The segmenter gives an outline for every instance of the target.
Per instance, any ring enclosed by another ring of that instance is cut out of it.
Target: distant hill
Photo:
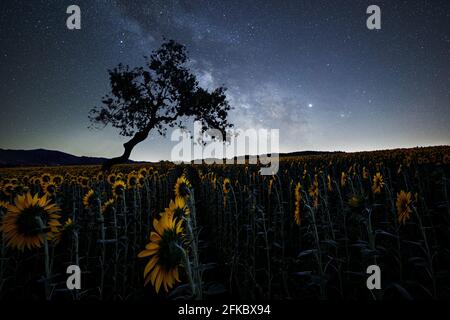
[[[91,165],[102,164],[107,158],[93,157],[77,156],[62,152],[42,149],[28,150],[16,150],[0,149],[0,167],[25,166],[51,166],[74,165]]]
[[[341,153],[345,153],[341,151],[295,151],[297,152],[284,153],[280,153],[279,156],[282,157],[295,157],[304,156],[319,155],[332,154]]]
[[[107,159],[100,157],[93,157],[77,156],[58,151],[42,149],[26,150],[20,150],[0,149],[0,167],[34,166],[53,166],[76,165],[98,165],[103,163]],[[298,156],[321,155],[333,152],[309,151],[297,151],[299,152],[284,153],[280,153],[278,157],[293,157]],[[234,158],[242,160],[244,157],[240,156]],[[129,160],[128,163],[136,163],[136,162]],[[245,156],[247,160],[250,156]]]

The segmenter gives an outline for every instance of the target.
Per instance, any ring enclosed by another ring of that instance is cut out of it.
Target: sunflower
[[[128,174],[127,181],[127,185],[130,189],[134,189],[134,188],[138,187],[139,182],[138,180],[138,176],[135,172]]]
[[[100,172],[97,173],[97,177],[96,175],[98,181],[104,181],[104,173],[100,171]]]
[[[169,208],[166,208],[166,212],[167,212],[174,217],[181,220],[184,217],[189,215],[190,211],[185,199],[181,197],[176,197],[174,201],[172,199],[169,204]]]
[[[40,177],[36,177],[33,179],[31,179],[31,183],[35,186],[38,187],[42,185],[43,183],[42,179]]]
[[[60,175],[56,175],[52,177],[52,182],[57,185],[61,185],[63,183],[64,179],[64,177]]]
[[[22,194],[25,192],[23,191],[27,191],[30,189],[26,186],[20,185],[15,185],[14,189],[13,190],[14,194]]]
[[[329,192],[332,192],[333,190],[332,184],[332,180],[330,176],[331,175],[327,175],[327,187]]]
[[[443,157],[443,160],[442,160],[444,164],[449,164],[450,162],[450,156],[449,154],[445,154]]]
[[[45,237],[50,240],[56,237],[59,231],[58,228],[60,224],[58,220],[60,216],[57,214],[60,210],[58,206],[47,199],[47,194],[40,198],[36,193],[33,197],[29,192],[25,195],[20,195],[15,198],[14,205],[9,205],[7,214],[4,217],[0,229],[4,234],[7,246],[14,247],[23,251],[25,247],[29,249],[34,248],[39,248],[44,242]],[[43,230],[37,218],[41,219],[45,227]]]
[[[148,174],[148,172],[146,168],[144,167],[142,168],[138,171],[140,176],[146,177]]]
[[[112,185],[115,183],[116,179],[116,175],[112,173],[113,174],[109,174],[107,178],[107,182]]]
[[[28,175],[24,175],[21,179],[22,183],[25,185],[27,185],[29,183],[30,179]]]
[[[70,218],[68,218],[64,224],[63,226],[63,230],[66,231],[70,229],[73,229],[74,225],[74,223],[72,219]]]
[[[179,267],[182,263],[183,253],[181,248],[182,242],[182,221],[177,222],[177,219],[166,212],[162,214],[159,220],[155,219],[153,221],[154,232],[153,230],[150,235],[150,242],[146,245],[145,249],[138,254],[139,258],[151,257],[144,270],[144,286],[151,282],[158,294],[162,284],[167,293],[176,282],[180,282],[179,277]]]
[[[103,206],[101,211],[103,215],[108,214],[113,210],[115,204],[115,200],[112,198],[105,202]]]
[[[78,178],[78,181],[81,186],[85,188],[89,187],[89,178],[82,176]]]
[[[123,181],[119,180],[117,180],[112,186],[112,190],[113,194],[116,198],[119,197],[123,196],[124,192],[126,189],[126,185]]]
[[[138,183],[138,187],[141,188],[143,188],[145,185],[146,180],[146,176],[143,175],[139,173],[138,176],[138,180],[137,178]]]
[[[412,202],[411,197],[412,197],[411,192],[399,191],[401,192],[397,193],[396,205],[398,217],[398,222],[404,225],[406,221],[410,218],[410,214],[412,211],[411,206]]]
[[[316,207],[318,206],[319,194],[319,187],[318,183],[317,176],[316,176],[313,183],[311,185],[309,189],[309,194],[313,199],[314,203],[314,207]]]
[[[3,192],[6,196],[10,197],[13,193],[14,190],[16,186],[14,184],[10,183],[6,183],[3,187]]]
[[[44,183],[48,183],[50,182],[52,178],[51,174],[47,173],[43,173],[41,176],[42,182]]]
[[[231,188],[231,184],[230,179],[226,178],[225,178],[223,182],[223,190],[224,194],[228,194],[230,192]]]
[[[95,207],[97,198],[96,197],[94,190],[90,189],[85,195],[83,198],[83,204],[86,209],[92,208]]]
[[[177,179],[174,189],[175,193],[175,196],[178,197],[186,198],[189,196],[190,190],[192,187],[190,183],[187,179],[184,174],[182,176]]]
[[[116,174],[116,181],[119,180],[125,181],[124,180],[123,175],[124,174],[120,172]]]
[[[378,171],[375,176],[373,178],[373,182],[372,189],[373,193],[378,194],[380,193],[382,188],[383,188],[385,184],[382,176]]]
[[[45,184],[44,184],[42,188],[44,193],[50,196],[52,196],[56,194],[58,190],[58,188],[56,184],[52,182],[50,182]]]
[[[296,224],[299,225],[300,225],[301,219],[300,213],[301,205],[301,184],[299,183],[298,182],[295,188],[295,206],[294,219]]]

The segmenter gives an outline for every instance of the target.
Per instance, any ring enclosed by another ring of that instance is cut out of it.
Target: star
[[[145,58],[165,40],[175,40],[186,47],[191,62],[185,66],[201,76],[207,71],[214,75],[214,83],[206,77],[202,83],[209,89],[219,86],[227,88],[226,94],[235,110],[230,112],[230,121],[240,128],[261,127],[258,116],[265,120],[261,124],[280,128],[282,147],[295,151],[305,147],[296,137],[300,129],[312,146],[347,149],[350,136],[354,146],[429,143],[450,143],[448,102],[450,98],[450,75],[442,70],[450,70],[450,36],[443,31],[449,27],[448,0],[434,0],[432,4],[404,4],[400,2],[383,4],[383,28],[378,35],[365,27],[366,16],[364,5],[324,3],[308,5],[306,0],[287,0],[283,6],[268,1],[256,9],[237,0],[211,1],[187,5],[178,0],[118,2],[114,7],[103,1],[82,1],[82,27],[87,32],[67,32],[65,6],[39,5],[30,10],[19,1],[10,1],[1,36],[0,58],[6,61],[0,68],[0,90],[7,94],[0,107],[0,128],[13,134],[7,137],[0,137],[0,148],[9,145],[21,148],[27,136],[14,135],[15,129],[23,122],[29,132],[42,132],[38,140],[55,149],[66,148],[61,142],[67,137],[75,141],[74,136],[92,137],[93,141],[79,141],[80,153],[93,153],[97,143],[105,144],[103,151],[118,147],[109,137],[104,141],[101,131],[85,132],[90,107],[102,105],[102,96],[111,91],[107,71],[121,63],[131,68],[145,66]],[[137,151],[141,159],[169,158],[170,146],[155,134],[155,152]],[[367,128],[363,134],[355,135],[352,128],[340,124],[357,116],[361,127]],[[378,129],[371,113],[376,114],[392,137],[370,135]],[[51,114],[56,125],[44,126],[41,114]],[[413,129],[418,126],[429,134],[418,141]],[[27,121],[20,115],[25,110],[35,121]],[[66,118],[71,120],[71,131],[65,130]],[[114,150],[98,156],[115,156]],[[33,66],[33,78],[26,72]],[[337,132],[330,141],[328,132]],[[119,132],[111,128],[111,135]]]

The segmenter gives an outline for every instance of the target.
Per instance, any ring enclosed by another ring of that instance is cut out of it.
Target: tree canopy
[[[134,146],[146,139],[152,130],[156,130],[160,134],[164,136],[168,127],[176,127],[185,128],[185,120],[189,117],[196,121],[201,121],[204,129],[217,129],[225,136],[226,129],[233,126],[228,121],[228,114],[231,108],[226,96],[226,88],[220,87],[210,90],[200,87],[197,78],[188,67],[189,60],[185,46],[171,40],[165,42],[146,59],[146,65],[142,67],[131,68],[126,65],[120,64],[109,72],[111,92],[103,97],[101,106],[95,107],[90,111],[89,118],[92,125],[104,127],[110,125],[120,130],[120,135],[132,138],[124,144],[124,152],[121,156],[108,160],[104,166],[105,171],[110,169],[112,165],[127,162]]]

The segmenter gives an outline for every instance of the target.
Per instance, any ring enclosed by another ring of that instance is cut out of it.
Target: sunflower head
[[[177,179],[174,189],[176,198],[177,197],[180,197],[185,198],[189,197],[190,191],[190,190],[192,187],[190,183],[184,174],[182,176]]]
[[[309,195],[314,198],[318,197],[319,193],[319,189],[318,182],[317,177],[311,185],[309,189]]]
[[[118,197],[122,197],[126,188],[126,183],[121,180],[117,180],[112,186],[112,191],[113,195],[117,198]]]
[[[107,180],[109,184],[113,185],[115,183],[116,179],[116,175],[112,173],[108,175]]]
[[[13,195],[14,190],[16,186],[15,184],[8,182],[2,188],[3,193],[7,196],[9,197]]]
[[[138,174],[138,187],[142,188],[143,187],[145,186],[146,178],[147,177],[141,174]]]
[[[36,178],[32,179],[32,183],[33,185],[38,187],[42,185],[43,183],[42,179],[39,177],[34,177]]]
[[[223,190],[224,194],[228,194],[230,192],[231,188],[231,182],[229,178],[225,178],[223,182]]]
[[[83,198],[83,204],[86,209],[93,208],[96,206],[97,202],[97,198],[95,194],[94,190],[90,189],[85,195]]]
[[[372,189],[373,193],[378,194],[380,193],[385,184],[382,177],[381,173],[377,172],[373,178],[373,182]]]
[[[146,177],[148,174],[148,172],[146,168],[144,167],[139,170],[139,175],[144,176],[142,177]]]
[[[98,171],[97,177],[96,175],[98,181],[104,181],[104,174],[101,170],[99,173]]]
[[[64,177],[60,175],[56,175],[52,177],[52,183],[53,183],[58,186],[62,184],[64,180]]]
[[[114,208],[115,202],[114,198],[112,198],[105,202],[103,206],[102,207],[102,214],[105,215],[110,214]]]
[[[399,191],[401,192],[397,193],[396,206],[398,217],[398,222],[402,224],[405,224],[406,222],[410,217],[412,210],[411,205],[412,207],[412,197],[411,192]]]
[[[73,230],[74,226],[75,226],[73,220],[70,218],[68,218],[64,224],[63,226],[63,230],[66,231]]]
[[[309,189],[309,192],[308,192],[313,201],[313,206],[316,207],[318,206],[319,202],[319,188],[318,177],[316,173],[314,180]]]
[[[57,185],[53,182],[49,182],[49,183],[44,184],[42,188],[43,188],[43,192],[48,195],[51,196],[55,195],[57,193],[58,189]]]
[[[130,173],[127,178],[127,185],[130,189],[134,189],[134,188],[138,187],[138,175],[135,173]]]
[[[177,219],[166,212],[162,214],[159,220],[154,219],[153,223],[154,231],[150,235],[150,242],[146,245],[145,249],[138,254],[139,258],[151,257],[144,270],[144,277],[145,281],[144,286],[151,282],[158,294],[162,284],[166,292],[170,290],[176,282],[180,282],[179,277],[179,267],[182,263],[183,255],[182,249],[183,235],[182,221],[177,222]]]
[[[30,181],[30,177],[27,175],[25,175],[21,178],[21,182],[25,185],[27,185],[29,182]]]
[[[90,187],[89,186],[89,178],[85,177],[86,176],[82,176],[78,178],[78,181],[80,185],[84,188]]]
[[[44,183],[48,183],[50,182],[52,178],[51,174],[47,173],[43,173],[41,176],[42,182]]]
[[[300,200],[301,198],[301,187],[302,187],[300,182],[298,182],[295,187],[294,196],[295,194],[295,199],[298,200],[296,199]]]
[[[330,176],[331,175],[327,175],[327,187],[329,192],[332,192],[333,191],[332,180]]]
[[[186,202],[185,198],[180,197],[176,197],[175,200],[171,200],[169,204],[169,208],[166,208],[166,212],[174,217],[179,220],[182,220],[182,218],[189,215],[190,211],[190,210]]]
[[[301,212],[301,186],[300,182],[296,184],[295,191],[294,190],[295,203],[294,220],[297,225],[300,225],[301,219],[300,210]]]
[[[25,195],[20,195],[16,197],[13,205],[8,205],[8,210],[3,219],[2,225],[0,229],[4,234],[7,246],[13,247],[21,250],[41,247],[44,241],[45,237],[50,240],[54,238],[59,232],[59,208],[56,204],[52,204],[50,200],[48,200],[45,194],[41,199],[36,193],[33,197],[29,192]],[[41,222],[45,226],[42,228]]]

